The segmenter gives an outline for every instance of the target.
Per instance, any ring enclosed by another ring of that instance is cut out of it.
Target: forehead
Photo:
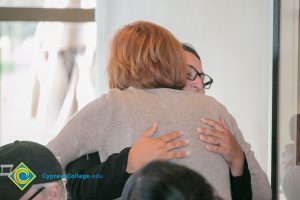
[[[197,71],[201,72],[203,71],[202,67],[202,63],[201,62],[196,56],[189,52],[185,51],[186,59],[187,59],[187,63],[188,65],[192,65]]]

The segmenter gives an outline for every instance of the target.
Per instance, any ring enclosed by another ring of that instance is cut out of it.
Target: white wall
[[[257,158],[264,170],[268,172],[269,146],[268,138],[270,122],[269,118],[271,94],[272,40],[272,0],[162,0],[98,0],[97,4],[98,40],[98,74],[102,75],[98,83],[98,94],[106,91],[104,75],[104,70],[106,61],[108,40],[116,29],[135,20],[149,20],[165,27],[175,34],[178,39],[193,44],[202,58],[205,72],[212,76],[215,81],[208,93],[223,103],[236,118],[241,129],[247,141],[251,143]]]

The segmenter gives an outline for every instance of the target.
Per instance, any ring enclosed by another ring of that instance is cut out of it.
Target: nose
[[[203,87],[202,79],[198,76],[197,77],[194,81],[192,81],[191,85],[193,90],[202,94],[205,94],[205,91]]]
[[[192,87],[198,89],[203,89],[202,79],[201,79],[198,75],[196,79],[192,81]]]

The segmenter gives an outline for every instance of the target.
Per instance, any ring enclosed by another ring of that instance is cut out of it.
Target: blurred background
[[[107,48],[113,33],[120,27],[136,20],[148,20],[166,27],[181,41],[191,43],[200,55],[205,72],[214,79],[214,84],[206,93],[221,102],[236,119],[246,141],[250,143],[257,159],[272,183],[274,199],[299,199],[300,193],[300,124],[297,116],[300,112],[299,49],[299,0],[174,0],[12,0],[0,0],[0,146],[18,140],[30,140],[46,144],[55,136],[70,117],[88,103],[108,90],[106,82],[105,69],[107,58]]]
[[[1,87],[1,144],[5,144],[16,140],[31,140],[45,144],[56,135],[58,131],[70,116],[71,116],[83,106],[95,98],[93,78],[94,61],[96,41],[96,24],[94,18],[94,10],[96,6],[96,0],[30,0],[26,1],[18,0],[8,0],[6,1],[0,0],[0,7],[18,8],[18,10],[9,10],[14,14],[27,16],[31,10],[33,16],[27,21],[5,21],[0,23],[0,31],[1,69],[0,73]],[[53,19],[49,17],[49,21],[44,21],[53,11],[68,12],[67,19],[58,15]],[[83,11],[89,11],[90,18],[88,22],[84,17]],[[71,21],[78,17],[77,21]],[[82,19],[79,18],[83,15]]]

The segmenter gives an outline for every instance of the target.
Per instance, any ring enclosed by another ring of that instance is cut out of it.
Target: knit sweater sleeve
[[[111,99],[109,95],[103,95],[103,96],[90,103],[81,110],[70,119],[64,127],[55,138],[48,143],[47,147],[52,151],[59,161],[64,169],[69,162],[83,155],[94,152],[99,150],[101,139],[104,139],[109,127],[110,120],[112,115],[112,106]]]

